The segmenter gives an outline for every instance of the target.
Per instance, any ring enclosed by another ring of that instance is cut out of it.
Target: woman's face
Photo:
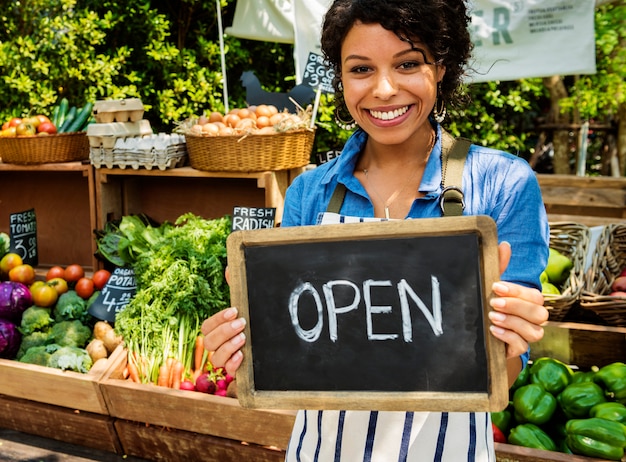
[[[442,78],[445,71],[444,67],[433,64],[435,59],[419,40],[413,41],[413,49],[410,43],[403,41],[394,33],[377,24],[356,23],[345,37],[341,50],[341,78],[346,106],[355,120],[374,140],[383,144],[398,144],[419,133],[423,134],[425,129],[430,129],[427,121],[436,99],[437,91],[437,82]]]

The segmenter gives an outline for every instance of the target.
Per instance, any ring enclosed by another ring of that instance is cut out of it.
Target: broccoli
[[[3,232],[0,232],[0,258],[1,258],[8,253],[9,253],[10,249],[10,236]]]
[[[16,356],[18,360],[24,356],[28,350],[33,347],[44,346],[50,343],[49,333],[45,332],[34,332],[30,334],[23,336],[19,349]]]
[[[87,306],[84,299],[79,296],[75,290],[68,290],[66,293],[61,294],[54,308],[54,317],[57,322],[71,320],[78,320],[84,323],[88,321],[91,316],[87,311]]]
[[[69,346],[81,348],[84,348],[92,336],[92,332],[91,329],[83,324],[78,320],[74,320],[72,321],[62,321],[54,324],[50,332],[50,341],[60,346],[64,347]]]
[[[48,366],[48,364],[51,354],[48,350],[48,346],[42,345],[40,346],[34,346],[28,349],[25,353],[19,360],[20,362],[39,365],[42,366]]]
[[[93,365],[93,361],[85,349],[69,346],[63,346],[50,355],[47,366],[63,370],[71,370],[76,372],[87,373]]]
[[[47,331],[53,323],[54,321],[50,315],[52,309],[35,306],[31,306],[22,313],[21,324],[19,330],[23,335],[27,336],[35,332]]]

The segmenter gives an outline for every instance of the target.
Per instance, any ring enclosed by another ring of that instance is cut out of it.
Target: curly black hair
[[[338,94],[341,75],[341,47],[345,37],[355,22],[359,21],[366,24],[379,24],[384,28],[395,33],[402,40],[414,40],[418,38],[425,44],[435,58],[435,62],[447,68],[441,84],[441,97],[448,103],[454,103],[460,93],[459,89],[466,65],[471,55],[473,47],[468,26],[470,19],[464,0],[335,0],[325,15],[322,27],[321,44],[323,54],[335,72],[334,87]]]

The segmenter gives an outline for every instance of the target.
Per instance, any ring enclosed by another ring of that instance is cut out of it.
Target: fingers
[[[543,333],[542,325],[548,320],[548,311],[543,305],[543,296],[538,290],[525,287],[516,284],[499,281],[493,285],[492,289],[496,296],[489,301],[494,311],[489,311],[489,318],[493,325],[489,327],[493,335],[507,344],[507,358],[518,356],[528,350],[529,344],[541,340]]]
[[[511,247],[509,243],[505,241],[498,245],[499,261],[499,268],[500,274],[504,273],[510,261],[511,255]]]
[[[219,367],[223,366],[229,374],[234,376],[243,359],[243,355],[240,349],[244,346],[246,338],[243,331],[246,325],[246,319],[237,317],[238,312],[236,308],[231,307],[221,311],[210,317],[203,322],[201,329],[204,336],[204,347],[209,351],[214,351],[210,361],[216,366]]]

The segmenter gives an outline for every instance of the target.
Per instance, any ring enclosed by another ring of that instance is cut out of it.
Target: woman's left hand
[[[508,359],[518,357],[528,350],[529,344],[540,340],[543,336],[543,330],[542,326],[548,319],[548,311],[544,306],[544,297],[539,290],[504,281],[499,281],[493,284],[492,289],[495,295],[489,302],[494,311],[489,311],[489,317],[492,324],[490,328],[492,334],[506,344],[506,353]],[[500,270],[501,274],[508,264],[511,254],[510,244],[506,243],[499,244]]]

